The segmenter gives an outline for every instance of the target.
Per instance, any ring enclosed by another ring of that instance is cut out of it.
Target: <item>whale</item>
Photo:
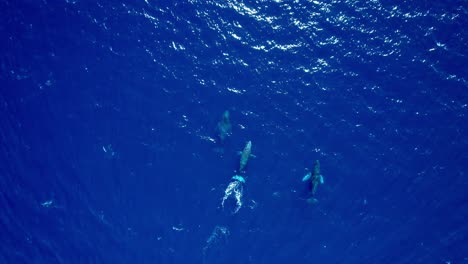
[[[319,185],[324,184],[324,179],[320,171],[320,163],[317,159],[314,164],[314,168],[313,172],[309,172],[303,177],[302,181],[310,181],[311,183],[311,196],[312,196],[309,200],[310,203],[316,203],[317,201],[318,200],[314,198],[316,192]]]
[[[251,154],[252,142],[250,141],[248,141],[245,146],[243,150],[240,154],[241,155],[240,159],[239,172],[242,172],[246,166],[250,157],[250,156],[254,156]]]
[[[231,135],[232,127],[231,123],[230,122],[230,114],[228,110],[227,110],[223,113],[221,121],[218,122],[217,126],[218,136],[221,142],[223,142],[227,137]]]

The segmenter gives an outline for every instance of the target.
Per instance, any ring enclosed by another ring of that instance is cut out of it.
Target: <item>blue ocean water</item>
[[[468,263],[467,98],[468,14],[466,1],[423,1],[301,0],[153,1],[8,0],[0,2],[0,240],[0,263],[445,263]],[[222,207],[223,194],[240,164],[238,153],[250,139],[254,156],[246,166],[241,209],[235,214],[232,198]],[[318,187],[316,204],[306,203],[310,190],[301,180],[316,160],[320,160],[324,183]],[[221,143],[215,130],[225,109],[229,110],[233,133]]]

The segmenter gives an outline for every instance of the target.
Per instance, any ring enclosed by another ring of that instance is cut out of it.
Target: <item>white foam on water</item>
[[[242,202],[243,188],[242,183],[238,181],[232,181],[226,188],[224,196],[222,200],[222,208],[224,208],[224,204],[227,199],[232,196],[236,201],[236,207],[233,213],[237,213],[242,206]]]

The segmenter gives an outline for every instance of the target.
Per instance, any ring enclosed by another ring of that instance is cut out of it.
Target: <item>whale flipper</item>
[[[310,179],[312,175],[310,171],[309,173],[308,173],[304,176],[302,180],[303,182],[309,180]]]

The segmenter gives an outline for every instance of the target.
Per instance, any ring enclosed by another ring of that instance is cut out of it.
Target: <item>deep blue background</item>
[[[0,263],[453,263],[468,263],[468,191],[467,85],[468,15],[466,1],[280,1],[120,1],[0,1]],[[237,153],[251,139],[256,157],[247,166],[248,179],[244,189],[244,206],[236,215],[220,208],[222,194],[239,163]],[[316,159],[320,159],[326,183],[317,190],[318,205],[306,204],[307,188],[300,180]],[[234,134],[223,144],[217,143],[215,127],[225,109],[230,109]],[[217,226],[229,231],[210,240]]]

